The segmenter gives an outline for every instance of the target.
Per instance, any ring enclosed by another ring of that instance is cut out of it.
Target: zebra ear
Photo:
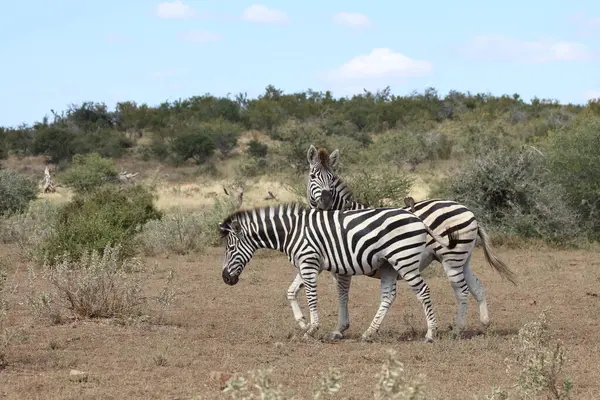
[[[237,234],[241,233],[242,229],[242,228],[239,222],[234,220],[234,221],[231,222],[230,226],[232,230],[235,234]]]
[[[339,160],[339,149],[336,149],[330,154],[329,158],[330,162],[330,165],[333,169],[338,164]]]
[[[317,163],[318,159],[318,152],[315,146],[311,144],[307,152],[307,159],[310,166],[311,166]]]

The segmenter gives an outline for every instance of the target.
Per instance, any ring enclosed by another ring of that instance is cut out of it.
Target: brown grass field
[[[10,296],[6,324],[10,328],[11,340],[6,353],[7,366],[0,366],[0,399],[226,399],[231,397],[222,391],[222,377],[258,369],[272,369],[272,376],[294,399],[311,399],[319,374],[335,366],[342,372],[341,391],[333,398],[356,399],[374,398],[372,393],[387,349],[394,348],[409,377],[425,374],[427,399],[481,399],[496,386],[508,388],[515,384],[519,370],[513,350],[519,329],[546,309],[550,327],[567,352],[563,374],[573,379],[573,399],[600,399],[600,261],[595,250],[559,251],[540,246],[521,249],[495,246],[499,255],[518,275],[518,287],[502,279],[485,263],[480,247],[475,250],[471,267],[485,286],[492,325],[485,334],[481,329],[476,301],[469,296],[468,326],[464,339],[451,339],[446,333],[455,316],[455,298],[439,263],[433,262],[426,274],[438,320],[440,336],[434,344],[423,343],[426,325],[422,308],[406,283],[400,281],[398,295],[374,343],[361,343],[356,340],[367,328],[379,305],[379,280],[356,276],[350,291],[350,327],[346,339],[333,343],[302,339],[285,294],[295,272],[283,254],[260,250],[245,270],[238,285],[230,287],[221,281],[223,248],[210,248],[201,255],[169,256],[144,259],[154,272],[147,282],[146,295],[158,294],[170,269],[174,271],[175,297],[159,319],[159,309],[146,309],[149,318],[127,323],[111,320],[70,319],[58,324],[36,316],[27,302],[28,283],[27,266],[14,246],[0,244],[0,264],[9,274]],[[156,165],[124,165],[127,170],[140,171],[143,179],[150,180],[154,174],[169,183],[160,185],[158,207],[167,210],[172,207],[194,208],[211,203],[214,197],[222,194],[222,182],[184,177],[181,169],[156,172]],[[319,279],[319,306],[322,334],[334,328],[337,316],[337,301],[330,274],[322,273]],[[294,198],[278,183],[259,181],[248,188],[243,199],[246,207],[260,204],[268,189],[276,192],[281,202]],[[6,165],[40,177],[44,167],[31,161],[11,164],[11,159]],[[40,196],[57,201],[68,201],[71,192],[61,187],[57,193]],[[428,183],[421,180],[413,186],[413,197],[425,198]],[[74,369],[88,373],[86,381],[73,381],[69,374]],[[306,317],[308,313],[303,290],[300,299]]]
[[[158,272],[150,283],[149,291],[158,290],[158,279],[166,276],[168,269],[174,268],[176,296],[166,312],[162,323],[144,322],[122,325],[107,321],[72,320],[58,325],[34,318],[23,299],[26,285],[26,265],[18,261],[12,248],[4,246],[2,250],[2,262],[12,267],[11,282],[19,284],[12,296],[19,300],[9,312],[8,323],[16,333],[7,354],[8,366],[0,372],[0,397],[7,399],[217,399],[230,397],[220,391],[221,384],[215,373],[242,373],[259,368],[272,368],[274,378],[298,398],[311,398],[318,374],[335,365],[343,374],[339,398],[354,399],[372,398],[372,389],[387,348],[396,349],[408,375],[425,374],[428,399],[456,399],[481,398],[495,386],[510,387],[515,381],[517,369],[507,370],[507,361],[514,358],[512,347],[519,328],[547,308],[550,326],[564,343],[568,358],[563,371],[573,379],[575,399],[600,398],[600,339],[598,335],[600,296],[600,262],[594,253],[581,251],[513,250],[498,247],[498,253],[518,274],[520,284],[516,287],[500,278],[484,261],[480,247],[476,249],[472,263],[474,271],[485,284],[492,323],[487,335],[481,334],[475,300],[469,299],[468,339],[452,340],[443,333],[453,321],[455,309],[454,295],[438,263],[432,263],[428,277],[442,336],[433,344],[423,343],[425,319],[418,301],[403,281],[399,285],[399,294],[374,344],[355,341],[367,327],[378,306],[379,289],[377,279],[355,277],[350,294],[351,326],[344,341],[333,343],[297,340],[298,332],[284,293],[295,272],[283,256],[274,252],[260,251],[245,270],[238,285],[230,288],[220,278],[222,248],[212,248],[203,255],[148,259],[148,263],[156,264]],[[336,297],[330,275],[324,272],[319,279],[319,302],[323,333],[334,326],[337,313]],[[74,382],[68,377],[71,368],[89,373],[87,382]],[[302,292],[301,303],[306,316],[307,310]]]

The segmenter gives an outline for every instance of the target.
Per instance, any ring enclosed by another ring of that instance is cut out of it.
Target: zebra
[[[484,288],[481,282],[472,272],[470,268],[471,255],[478,235],[481,240],[486,260],[493,268],[512,283],[517,286],[515,275],[503,261],[493,251],[488,234],[482,225],[478,223],[473,213],[465,206],[450,200],[432,199],[416,202],[411,198],[406,198],[404,210],[410,210],[440,236],[447,232],[460,232],[461,236],[456,249],[446,251],[432,240],[427,243],[426,254],[421,260],[419,270],[422,271],[435,260],[441,263],[455,293],[457,308],[453,333],[457,338],[466,325],[468,291],[472,294],[479,306],[480,321],[486,328],[490,322]],[[307,188],[308,201],[311,208],[326,210],[360,210],[368,207],[352,199],[352,193],[348,185],[335,175],[333,169],[339,161],[339,149],[334,150],[330,155],[325,149],[318,150],[312,144],[306,154],[310,167]],[[332,271],[338,292],[338,331],[331,332],[330,339],[341,339],[345,330],[349,328],[348,298],[350,278],[341,279]],[[286,292],[291,305],[299,310],[297,300],[298,292],[304,283],[298,273]],[[297,318],[303,319],[302,310],[293,312]],[[376,273],[368,276],[380,279],[380,274]]]
[[[352,275],[367,275],[379,270],[381,289],[380,306],[368,329],[361,336],[361,341],[370,341],[382,322],[396,295],[396,284],[398,276],[407,281],[421,303],[425,313],[428,328],[425,338],[425,342],[433,342],[437,323],[431,300],[429,287],[420,276],[419,269],[429,235],[443,248],[450,249],[455,247],[459,241],[457,234],[453,233],[446,238],[437,235],[421,220],[411,213],[400,208],[374,208],[348,211],[312,209],[298,203],[285,203],[237,211],[229,215],[219,226],[221,236],[226,242],[225,253],[222,271],[222,280],[229,285],[236,285],[243,270],[258,248],[272,249],[285,253],[292,264],[297,268],[305,289],[310,315],[310,324],[304,326],[306,337],[312,336],[320,326],[317,308],[317,278],[322,269],[336,273],[338,282],[349,282]]]

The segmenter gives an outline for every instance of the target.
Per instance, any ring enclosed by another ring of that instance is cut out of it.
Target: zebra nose
[[[323,190],[321,194],[321,197],[319,203],[319,208],[323,209],[327,209],[331,206],[332,198],[331,192],[328,190]]]
[[[237,276],[231,276],[227,268],[224,268],[222,272],[222,278],[225,283],[232,286],[238,283],[239,279],[239,277]]]

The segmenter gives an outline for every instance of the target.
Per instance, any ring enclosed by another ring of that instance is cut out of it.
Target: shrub
[[[202,251],[207,246],[215,246],[220,244],[218,232],[216,227],[227,215],[235,210],[237,206],[231,197],[224,197],[215,200],[214,204],[198,212],[184,212],[177,210],[171,213],[167,213],[159,220],[151,220],[147,222],[136,236],[136,242],[145,254],[151,256],[159,254],[185,254]]]
[[[242,180],[249,178],[254,178],[263,175],[267,172],[268,162],[266,158],[245,157],[241,158],[235,166],[234,173],[236,178]]]
[[[600,117],[594,117],[580,120],[569,129],[563,129],[551,136],[550,143],[550,149],[548,153],[548,165],[554,180],[563,186],[566,191],[565,198],[569,205],[579,212],[581,219],[581,223],[597,237],[600,237],[600,155],[597,151],[600,147]]]
[[[236,123],[232,123],[220,117],[208,123],[201,125],[213,136],[216,146],[224,157],[227,157],[230,153],[237,145],[238,140],[242,131],[243,127]]]
[[[23,212],[32,200],[36,199],[38,190],[37,183],[30,179],[12,170],[6,169],[0,169],[0,214],[4,215]]]
[[[112,160],[101,157],[97,152],[85,155],[74,155],[71,166],[59,176],[63,182],[74,189],[78,193],[88,192],[106,183],[115,182],[117,177],[117,170]]]
[[[376,141],[369,149],[370,154],[376,154],[378,160],[399,166],[403,166],[405,162],[413,170],[418,165],[425,161],[449,158],[451,151],[452,145],[447,136],[442,133],[431,131],[423,133],[419,131],[392,130],[378,136]]]
[[[127,321],[142,316],[142,307],[148,303],[149,296],[143,296],[143,280],[150,276],[145,269],[145,265],[138,259],[124,260],[120,253],[120,245],[114,247],[107,245],[101,253],[96,250],[84,252],[76,262],[66,253],[54,261],[52,265],[45,263],[40,274],[43,281],[49,282],[52,286],[52,292],[40,292],[38,285],[38,274],[30,267],[29,272],[29,304],[39,316],[50,318],[55,324],[63,321],[62,310],[68,309],[78,317],[91,318],[116,318]],[[166,305],[172,295],[166,286],[156,298],[162,305]],[[171,283],[172,273],[167,280],[167,285]]]
[[[471,209],[481,222],[504,234],[543,239],[551,242],[565,243],[567,239],[575,238],[581,233],[576,212],[571,209],[566,202],[564,189],[559,185],[552,182],[552,178],[544,168],[544,160],[540,154],[529,148],[525,148],[516,153],[506,149],[498,149],[480,157],[465,165],[462,170],[445,179],[432,195],[453,200],[462,203]]]
[[[0,240],[4,243],[12,243],[17,245],[22,255],[28,259],[34,259],[40,247],[54,232],[60,205],[46,200],[44,201],[35,201],[30,203],[25,212],[18,214],[14,214],[7,218],[0,220]]]
[[[267,156],[268,150],[268,146],[255,139],[252,139],[248,144],[248,151],[247,149],[248,154],[254,158],[264,158]]]
[[[373,207],[382,207],[387,206],[404,207],[403,199],[408,195],[412,183],[412,179],[402,176],[395,171],[391,169],[374,172],[370,170],[362,169],[349,175],[344,179],[352,190],[353,199],[363,204]]]
[[[199,165],[205,162],[213,153],[216,148],[215,140],[212,135],[204,130],[200,130],[198,131],[184,134],[174,139],[171,146],[173,151],[179,160],[183,162],[191,158]]]
[[[107,245],[122,245],[123,256],[129,256],[133,254],[132,241],[133,235],[146,221],[162,218],[162,213],[156,209],[153,203],[153,195],[146,189],[138,184],[125,187],[103,186],[89,193],[76,195],[71,202],[65,205],[59,210],[58,221],[54,232],[41,247],[42,256],[50,263],[67,251],[76,262],[85,252],[95,250],[101,253]]]

